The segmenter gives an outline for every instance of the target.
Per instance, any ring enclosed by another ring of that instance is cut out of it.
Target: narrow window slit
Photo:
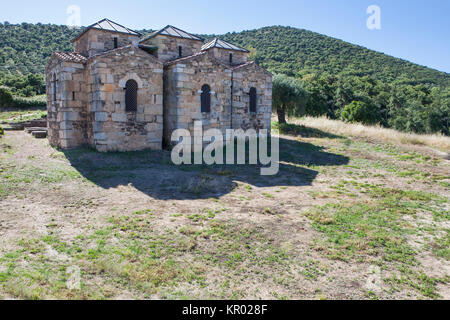
[[[202,93],[201,94],[201,112],[204,113],[209,113],[211,110],[211,89],[209,85],[205,84],[206,85],[203,85],[201,89]]]
[[[138,85],[136,81],[134,80],[128,80],[125,87],[125,96],[126,112],[136,112],[137,110],[137,95]]]
[[[250,112],[252,113],[256,113],[257,109],[257,95],[256,88],[252,87],[250,90],[249,94],[250,96]]]

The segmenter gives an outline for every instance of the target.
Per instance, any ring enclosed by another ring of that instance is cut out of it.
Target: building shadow
[[[327,152],[321,147],[292,138],[280,138],[280,163],[278,175],[270,176],[261,176],[261,165],[183,165],[177,166],[172,163],[169,151],[151,151],[100,153],[92,149],[84,148],[62,151],[73,166],[88,180],[105,189],[131,185],[145,194],[156,199],[194,199],[217,198],[233,191],[239,182],[259,187],[308,186],[315,180],[318,174],[319,167],[347,165],[350,159],[344,156]]]

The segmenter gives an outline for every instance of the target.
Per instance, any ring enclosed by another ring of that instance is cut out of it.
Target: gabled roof
[[[167,67],[168,66],[176,64],[184,61],[189,60],[193,58],[207,54],[206,52],[200,52],[192,55],[181,58],[180,58],[170,61],[167,62],[163,65]]]
[[[249,68],[247,67],[253,66],[258,69],[262,71],[267,74],[267,75],[272,77],[273,75],[268,71],[254,62],[255,61],[251,61],[244,63],[240,65],[235,66],[231,69],[234,71],[238,71],[242,69]]]
[[[105,18],[105,19],[99,21],[87,27],[81,34],[76,37],[73,41],[75,41],[78,39],[85,33],[89,30],[92,29],[102,30],[107,31],[120,33],[125,34],[127,34],[139,37],[141,36],[141,34],[128,28],[121,25],[110,20]]]
[[[72,52],[54,52],[53,55],[57,57],[60,60],[68,62],[81,63],[85,63],[87,60],[88,59],[84,56],[78,53]]]
[[[241,48],[225,41],[217,38],[214,39],[206,44],[202,47],[202,51],[204,51],[208,50],[212,48],[218,48],[243,52],[249,52],[248,50]]]
[[[87,58],[87,61],[91,61],[97,58],[119,53],[123,51],[131,50],[140,51],[145,54],[146,57],[161,65],[164,63],[159,60],[153,55],[142,49],[131,44],[125,46],[114,49],[96,54]]]
[[[162,35],[174,37],[187,39],[199,41],[204,41],[204,39],[198,37],[180,29],[170,25],[167,25],[167,26],[159,30],[152,33],[141,41],[142,42],[143,42],[154,37],[158,35]]]

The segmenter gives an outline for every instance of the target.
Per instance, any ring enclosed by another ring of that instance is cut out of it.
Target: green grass
[[[432,245],[432,251],[435,256],[442,258],[447,261],[450,261],[450,230],[446,229],[446,234],[442,236],[435,239]]]
[[[0,112],[0,121],[2,122],[13,123],[24,122],[32,120],[45,118],[47,115],[47,111],[43,110],[29,109],[23,109],[25,110],[8,111],[4,111]]]
[[[50,166],[44,165],[40,167],[32,165],[16,165],[12,162],[8,161],[2,161],[0,164],[0,195],[10,194],[9,195],[20,193],[24,190],[31,188],[33,184],[37,188],[70,180],[82,179],[81,175],[77,170],[72,167],[60,166]]]
[[[408,216],[414,217],[420,212],[427,211],[432,214],[433,207],[441,205],[445,200],[432,194],[420,191],[392,189],[368,184],[353,183],[360,187],[360,192],[368,194],[371,198],[365,201],[343,202],[317,207],[305,213],[312,221],[313,228],[322,233],[325,237],[317,239],[313,247],[332,259],[370,263],[376,263],[397,269],[400,275],[388,279],[387,283],[393,285],[405,285],[417,290],[426,297],[434,298],[438,297],[436,285],[440,282],[446,282],[446,279],[437,279],[426,276],[416,258],[417,252],[407,243],[407,236],[416,235],[419,231],[416,226],[403,217]],[[444,257],[448,256],[448,236],[436,241],[434,251],[436,255]]]
[[[275,245],[268,235],[261,232],[262,228],[247,227],[235,222],[219,222],[214,219],[216,214],[222,213],[226,209],[219,209],[212,211],[205,210],[205,226],[196,230],[187,228],[156,230],[152,211],[143,209],[126,216],[111,215],[102,229],[87,229],[71,243],[65,242],[52,235],[34,239],[23,239],[17,242],[18,249],[4,254],[0,258],[0,266],[8,266],[0,275],[0,285],[6,293],[22,299],[109,299],[125,290],[130,290],[140,297],[149,297],[154,294],[171,297],[175,294],[187,298],[192,297],[180,290],[180,285],[196,288],[206,287],[206,271],[215,268],[221,269],[223,275],[236,286],[236,276],[245,276],[250,268],[268,278],[276,278],[287,285],[289,281],[279,279],[277,275],[268,272],[267,266],[271,266],[271,270],[286,270],[289,258],[287,251]],[[69,290],[65,284],[68,278],[67,269],[74,266],[80,269],[82,277],[81,289]],[[213,297],[242,297],[242,292],[229,293],[225,291],[221,293],[211,293]],[[48,254],[48,247],[65,257],[65,259],[52,258]],[[92,279],[102,277],[101,283],[95,283]]]

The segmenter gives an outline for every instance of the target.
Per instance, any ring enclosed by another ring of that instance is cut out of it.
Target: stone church
[[[146,149],[158,150],[171,145],[171,132],[181,128],[193,131],[195,121],[202,120],[204,130],[215,127],[225,133],[226,129],[270,129],[272,105],[272,75],[254,62],[248,61],[249,51],[219,39],[204,43],[203,39],[170,25],[143,38],[140,34],[114,22],[104,19],[88,27],[74,41],[74,52],[53,52],[46,68],[48,122],[48,135],[51,145],[63,148],[90,146],[100,151],[130,151]]]

